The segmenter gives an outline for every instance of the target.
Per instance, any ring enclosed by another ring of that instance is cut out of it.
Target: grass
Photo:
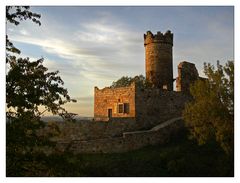
[[[74,155],[70,153],[66,153],[62,155],[55,154],[45,158],[45,162],[47,162],[48,172],[50,172],[47,176],[88,177],[163,177],[173,177],[192,176],[196,177],[201,176],[207,177],[212,176],[216,177],[221,176],[234,176],[234,167],[233,158],[226,156],[222,150],[214,142],[199,147],[196,142],[188,139],[186,130],[171,139],[167,145],[149,146],[139,150],[125,153],[101,154],[84,154]]]

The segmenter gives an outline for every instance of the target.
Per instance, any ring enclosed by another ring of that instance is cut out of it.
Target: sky
[[[203,64],[205,61],[215,65],[218,59],[222,65],[229,60],[234,60],[234,8],[231,6],[178,6],[174,7],[162,6],[136,6],[110,7],[98,6],[94,7],[78,6],[32,6],[31,11],[41,14],[41,27],[29,21],[23,21],[17,26],[7,24],[7,34],[17,48],[19,48],[22,52],[20,56],[24,57],[28,57],[34,60],[44,57],[43,64],[51,71],[60,70],[59,74],[64,82],[64,86],[68,89],[70,97],[77,99],[77,103],[66,104],[65,108],[70,112],[76,113],[81,116],[93,116],[93,104],[94,86],[101,88],[108,86],[121,77],[126,76],[145,75],[145,58],[143,40],[143,34],[150,30],[154,34],[158,31],[165,33],[168,29],[174,33],[173,58],[173,65],[174,77],[177,77],[177,65],[182,61],[188,61],[195,64],[201,76],[203,76]]]

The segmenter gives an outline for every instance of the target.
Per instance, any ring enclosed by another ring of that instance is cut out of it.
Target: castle
[[[144,36],[145,58],[145,64],[146,80],[152,84],[152,88],[139,88],[133,83],[127,87],[112,88],[108,87],[102,89],[94,88],[94,117],[95,121],[131,121],[136,121],[140,128],[148,128],[167,120],[176,117],[181,116],[185,103],[191,99],[189,92],[190,84],[199,78],[198,72],[194,64],[184,61],[178,65],[178,77],[174,79],[173,76],[173,34],[169,30],[165,33],[157,32],[157,34],[153,34],[149,30]],[[173,82],[176,81],[176,91],[173,91]]]
[[[102,89],[94,88],[94,121],[83,121],[75,124],[59,125],[63,135],[60,139],[57,139],[57,148],[61,151],[69,150],[75,153],[104,153],[125,152],[138,149],[149,145],[162,144],[167,143],[171,136],[181,131],[184,127],[182,119],[182,112],[185,106],[186,102],[192,100],[189,90],[191,83],[200,78],[194,64],[184,61],[178,65],[178,77],[173,79],[173,63],[172,59],[173,35],[169,30],[164,34],[159,32],[155,35],[148,31],[144,36],[146,76],[147,81],[151,83],[152,87],[140,87],[133,82],[130,86],[116,88],[106,87]],[[176,91],[173,90],[173,82],[176,82]]]

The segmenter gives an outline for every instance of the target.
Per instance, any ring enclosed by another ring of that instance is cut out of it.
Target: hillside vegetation
[[[233,157],[227,156],[221,148],[214,142],[199,146],[194,140],[189,140],[187,131],[183,131],[172,138],[168,144],[159,146],[149,146],[139,150],[125,153],[103,154],[84,154],[74,155],[70,153],[59,154],[55,154],[48,156],[42,155],[34,156],[34,160],[29,155],[27,161],[36,161],[35,162],[36,164],[41,161],[42,167],[32,168],[32,172],[26,171],[25,172],[22,166],[18,171],[10,172],[8,176],[61,176],[98,177],[117,177],[121,176],[130,177],[145,177],[143,176],[152,177],[168,177],[191,176],[234,176],[234,166]]]

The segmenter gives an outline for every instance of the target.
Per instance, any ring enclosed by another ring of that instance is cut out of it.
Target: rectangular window
[[[123,113],[124,111],[124,105],[123,104],[119,104],[118,107],[118,113]]]
[[[124,113],[130,114],[129,113],[129,103],[124,103]]]
[[[129,107],[129,103],[121,103],[119,104],[118,105],[118,113],[124,113],[129,114],[129,110],[130,112]]]

